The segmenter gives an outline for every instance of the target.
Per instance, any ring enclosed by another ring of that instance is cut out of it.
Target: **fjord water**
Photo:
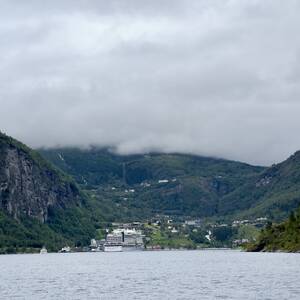
[[[247,253],[235,251],[209,250],[205,251],[171,251],[149,252],[97,253],[10,255],[0,256],[0,299],[135,299],[271,299],[300,299],[300,254],[272,253]]]

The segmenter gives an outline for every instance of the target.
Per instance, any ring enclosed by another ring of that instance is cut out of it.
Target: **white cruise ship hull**
[[[119,246],[112,246],[104,245],[104,249],[103,247],[104,252],[122,252],[123,250],[121,245]]]
[[[144,249],[144,247],[142,246],[123,246],[123,250],[124,252],[131,251],[143,251]]]

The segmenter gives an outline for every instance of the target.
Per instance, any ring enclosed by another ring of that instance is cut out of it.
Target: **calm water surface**
[[[265,300],[300,299],[300,254],[288,254],[246,253],[234,251],[172,251],[150,252],[96,253],[13,255],[0,256],[0,299],[134,299],[254,299]]]

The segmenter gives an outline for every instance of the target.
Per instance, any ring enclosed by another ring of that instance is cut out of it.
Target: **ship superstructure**
[[[143,240],[144,236],[140,230],[124,228],[118,228],[107,234],[105,240],[94,240],[96,239],[91,240],[91,251],[117,252],[123,251],[127,251],[144,250],[144,244]]]

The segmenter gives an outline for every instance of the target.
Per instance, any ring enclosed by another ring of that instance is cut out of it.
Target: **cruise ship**
[[[123,248],[122,247],[122,234],[118,232],[115,232],[107,234],[105,242],[103,245],[103,251],[106,252],[122,252]]]
[[[141,231],[134,229],[116,229],[112,232],[115,234],[121,235],[122,237],[122,241],[123,251],[139,251],[144,250],[143,236]]]
[[[105,240],[99,240],[91,239],[91,251],[95,252],[99,251],[110,252],[133,251],[140,251],[144,250],[143,236],[141,231],[134,229],[123,229],[115,229],[110,233],[107,234]]]
[[[122,245],[116,245],[104,244],[103,251],[106,252],[122,252],[123,250],[123,249]]]

